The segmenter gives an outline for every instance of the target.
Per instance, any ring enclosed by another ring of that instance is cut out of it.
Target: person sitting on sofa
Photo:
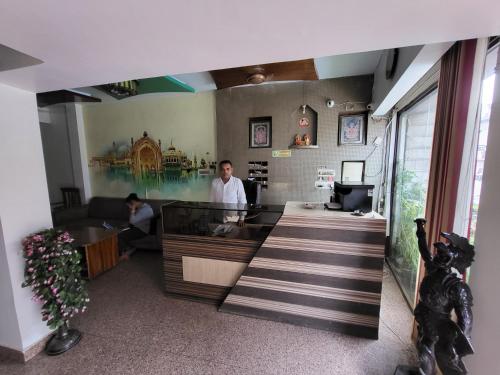
[[[150,205],[142,201],[135,193],[130,193],[125,200],[130,212],[129,219],[129,228],[119,233],[118,238],[118,242],[120,257],[120,259],[128,259],[135,249],[131,246],[131,242],[142,238],[148,235],[150,231],[150,224],[151,220],[154,216],[153,210]]]

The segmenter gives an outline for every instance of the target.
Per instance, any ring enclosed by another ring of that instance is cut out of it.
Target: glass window
[[[476,153],[476,163],[475,170],[472,193],[472,200],[469,230],[469,241],[474,244],[477,219],[480,198],[482,178],[487,145],[488,133],[490,122],[490,115],[496,75],[495,69],[499,47],[498,45],[487,53],[481,91],[480,116],[478,143]]]
[[[424,217],[430,166],[437,98],[437,90],[434,90],[409,108],[401,112],[398,116],[396,152],[396,161],[393,180],[393,197],[391,215],[391,240],[388,261],[405,297],[410,305],[414,307],[419,260],[419,254],[415,232],[414,218]]]

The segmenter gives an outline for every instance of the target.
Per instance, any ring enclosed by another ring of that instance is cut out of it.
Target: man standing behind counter
[[[232,164],[230,160],[224,160],[219,163],[219,171],[220,177],[213,180],[211,189],[210,200],[212,202],[222,203],[243,204],[247,204],[246,196],[242,182],[239,178],[232,176],[233,170]],[[239,227],[244,225],[244,212],[240,212],[238,223]]]

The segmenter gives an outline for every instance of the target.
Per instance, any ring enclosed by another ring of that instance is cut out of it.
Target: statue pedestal
[[[403,366],[398,366],[394,374],[395,375],[419,375],[421,374],[418,368],[416,367],[409,366],[405,366],[401,365]]]

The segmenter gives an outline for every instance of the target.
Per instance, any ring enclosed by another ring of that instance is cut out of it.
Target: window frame
[[[391,177],[390,196],[389,225],[389,234],[387,244],[386,262],[394,276],[396,274],[392,266],[388,260],[392,253],[392,245],[393,227],[395,211],[395,193],[397,178],[396,174],[397,170],[397,162],[399,154],[399,141],[401,122],[401,116],[406,112],[421,102],[427,97],[435,92],[438,93],[438,82],[433,82],[433,83],[402,108],[396,111],[396,125],[394,128],[395,136],[393,151]],[[397,276],[394,277],[394,278],[410,310],[413,311],[416,301],[418,293],[418,286],[415,290],[412,303],[409,301]],[[419,279],[421,260],[420,255],[417,268],[416,279],[417,285]],[[424,214],[425,217],[426,212]]]

